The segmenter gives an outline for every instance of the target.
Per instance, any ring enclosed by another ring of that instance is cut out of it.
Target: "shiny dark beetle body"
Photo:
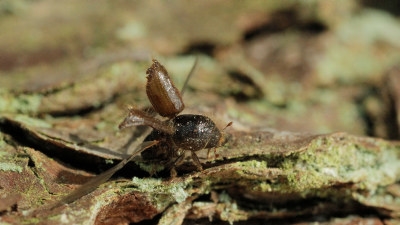
[[[222,136],[219,130],[211,119],[203,115],[183,114],[171,119],[175,127],[175,131],[172,135],[155,130],[144,140],[146,141],[159,140],[160,144],[152,147],[142,153],[142,158],[150,160],[154,159],[161,160],[168,160],[172,158],[177,158],[176,161],[179,161],[180,157],[184,157],[184,151],[189,150],[192,152],[192,157],[197,167],[201,169],[201,164],[194,152],[205,148],[208,149],[217,147],[221,145]]]

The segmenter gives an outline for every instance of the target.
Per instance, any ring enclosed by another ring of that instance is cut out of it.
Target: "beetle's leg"
[[[128,116],[126,116],[124,120],[119,124],[119,129],[123,129],[128,127],[135,126],[144,125],[149,126],[157,130],[167,134],[173,134],[175,130],[174,126],[168,121],[162,121],[152,116],[152,115],[132,107],[127,108],[129,111]]]
[[[208,160],[209,158],[209,154],[211,149],[215,150],[214,151],[214,159],[218,157],[219,155],[216,154],[216,149],[217,151],[216,147],[212,148],[208,148],[207,157]]]
[[[170,171],[170,173],[171,177],[175,177],[177,176],[177,172],[175,168],[182,163],[183,160],[185,155],[185,151],[183,151],[173,162],[169,167],[171,168]]]
[[[203,170],[202,166],[199,159],[194,151],[191,151],[191,155],[194,163],[198,170],[201,171]]]

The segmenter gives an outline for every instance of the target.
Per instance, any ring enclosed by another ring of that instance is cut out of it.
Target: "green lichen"
[[[258,190],[262,192],[271,192],[273,190],[271,185],[266,182],[260,182],[260,183],[252,189],[257,190]]]
[[[154,174],[161,171],[165,169],[165,166],[159,163],[148,163],[136,161],[134,162],[143,170],[149,173],[150,174]]]
[[[355,193],[354,192],[353,197],[359,201],[367,205],[379,207],[384,206],[388,209],[392,208],[394,210],[392,211],[397,211],[398,207],[400,204],[400,198],[397,196],[390,194],[386,193],[386,189],[381,187],[375,192],[380,194],[370,195],[366,196],[361,193]]]
[[[5,135],[0,134],[0,170],[3,171],[10,171],[17,172],[19,173],[23,171],[23,167],[18,165],[15,159],[15,154],[7,151],[9,146],[8,145],[4,140],[3,137]]]
[[[24,114],[37,112],[40,106],[42,98],[42,96],[37,94],[21,94],[16,96],[10,93],[0,89],[0,112],[13,113],[24,113]]]
[[[163,182],[162,180],[153,178],[140,178],[134,177],[131,182],[136,186],[136,190],[147,193],[154,198],[154,202],[157,204],[157,208],[160,209],[164,208],[168,205],[174,202],[180,203],[186,200],[186,198],[191,195],[187,191],[189,182],[190,184],[190,178],[184,182]]]
[[[220,219],[224,221],[228,221],[231,224],[236,221],[245,220],[248,218],[248,214],[245,212],[239,209],[237,204],[225,191],[218,195],[219,199],[219,202],[223,203],[222,204],[218,204],[217,209],[218,207],[218,211],[220,211]]]
[[[10,156],[10,153],[4,151],[0,151],[0,158]],[[2,149],[3,148],[5,144],[3,140],[0,140],[0,149]]]
[[[293,191],[303,191],[313,189],[318,189],[333,183],[341,182],[345,183],[348,182],[355,183],[361,189],[368,189],[370,192],[376,190],[379,185],[386,185],[394,182],[400,178],[400,168],[399,153],[398,149],[389,146],[385,141],[375,141],[375,145],[371,144],[371,148],[366,144],[362,145],[346,138],[336,138],[332,136],[315,139],[310,145],[306,151],[284,159],[282,165],[287,175],[289,185]],[[368,142],[368,139],[363,140]]]
[[[26,225],[28,225],[37,224],[41,222],[41,219],[39,218],[31,217],[31,218],[21,221],[21,224]]]
[[[6,162],[0,162],[0,170],[5,171],[9,171],[18,172],[18,173],[22,172],[23,168],[22,167],[15,164],[16,163]]]
[[[114,163],[115,162],[111,159],[105,159],[105,163],[108,164],[113,165]]]
[[[228,193],[225,192],[227,191],[222,191],[218,196],[218,198],[219,202],[226,203],[231,203],[232,201],[232,199]]]
[[[248,161],[240,162],[240,166],[244,167],[245,168],[256,168],[263,169],[267,168],[267,162],[265,161],[254,160],[250,160]]]
[[[235,172],[236,172],[237,175],[243,178],[253,179],[258,178],[257,174],[262,174],[267,168],[267,163],[266,161],[252,160],[248,160],[250,161],[237,162],[233,164],[232,165],[238,168]]]

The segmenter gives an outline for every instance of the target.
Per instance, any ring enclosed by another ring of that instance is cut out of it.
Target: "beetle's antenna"
[[[186,89],[187,85],[189,81],[192,76],[193,75],[198,63],[198,58],[200,58],[196,55],[194,63],[188,75],[180,92],[181,92],[181,95],[182,97]]]

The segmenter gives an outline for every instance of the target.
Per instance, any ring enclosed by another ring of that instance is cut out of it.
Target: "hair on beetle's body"
[[[146,93],[155,111],[160,115],[169,119],[162,121],[138,109],[130,108],[128,115],[120,125],[120,129],[132,126],[145,125],[152,127],[154,130],[145,140],[147,141],[156,140],[160,142],[141,153],[144,159],[155,159],[172,162],[174,166],[182,161],[186,151],[190,151],[194,163],[199,170],[202,170],[202,166],[195,152],[204,149],[208,149],[215,148],[221,145],[223,141],[223,135],[214,122],[208,116],[192,114],[178,114],[184,109],[184,105],[181,94],[175,86],[170,78],[166,69],[157,60],[153,59],[153,63],[147,71],[147,76]]]

